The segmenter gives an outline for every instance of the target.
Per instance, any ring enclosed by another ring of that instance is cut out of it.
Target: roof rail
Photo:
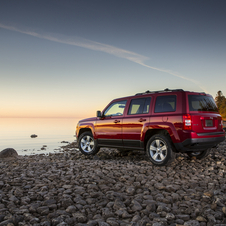
[[[167,92],[181,91],[185,91],[182,89],[171,89],[165,88],[167,89],[156,91],[151,91],[147,90],[146,92],[134,94],[137,95],[143,95],[151,93],[154,93]]]

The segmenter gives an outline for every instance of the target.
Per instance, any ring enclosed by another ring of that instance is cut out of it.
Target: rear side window
[[[159,96],[156,98],[155,109],[155,113],[168,112],[172,112],[176,111],[176,95],[168,95],[166,96]]]
[[[189,110],[192,111],[211,111],[218,112],[217,106],[216,105],[212,97],[208,96],[198,95],[188,95],[189,106]]]
[[[147,98],[143,98],[135,99],[131,100],[130,106],[129,108],[128,115],[142,114],[146,114],[149,113],[151,98],[151,97]]]

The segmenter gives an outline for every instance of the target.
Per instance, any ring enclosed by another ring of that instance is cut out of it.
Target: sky
[[[226,0],[220,0],[89,0],[1,0],[0,8],[0,117],[74,117],[83,118],[95,116],[97,110],[101,110],[113,99],[120,97],[133,95],[147,90],[180,89],[210,93],[214,98],[220,89],[226,96]]]

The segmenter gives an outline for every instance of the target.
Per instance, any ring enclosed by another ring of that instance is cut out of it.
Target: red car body
[[[90,130],[98,147],[109,147],[133,149],[145,149],[149,138],[155,134],[163,132],[169,137],[175,152],[190,152],[203,150],[214,147],[225,139],[225,133],[223,129],[223,123],[221,115],[219,114],[212,96],[207,94],[180,90],[167,90],[162,91],[148,92],[137,94],[136,95],[117,99],[111,101],[102,112],[98,112],[98,117],[86,119],[79,121],[76,131],[76,136],[79,138],[81,134]],[[110,115],[105,114],[112,105],[114,108],[114,103],[118,103],[118,109],[122,112]],[[138,101],[145,101],[147,108],[141,112],[135,108]],[[131,105],[135,109],[131,114]],[[163,103],[164,99],[169,101],[167,103]],[[130,104],[135,103],[134,106]]]

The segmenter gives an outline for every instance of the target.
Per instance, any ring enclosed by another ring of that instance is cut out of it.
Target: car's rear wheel
[[[78,143],[79,149],[80,150],[82,154],[87,155],[94,155],[98,152],[100,148],[98,147],[96,142],[91,132],[85,132],[80,135]]]
[[[195,157],[197,159],[203,159],[207,157],[208,156],[211,149],[206,149],[208,150],[201,151],[191,152],[187,152],[187,154],[190,158]]]
[[[160,134],[157,134],[153,136],[148,140],[146,148],[146,152],[149,159],[154,165],[162,166],[170,164],[174,159],[175,157],[175,153],[173,152],[171,143],[168,138],[164,135]]]

